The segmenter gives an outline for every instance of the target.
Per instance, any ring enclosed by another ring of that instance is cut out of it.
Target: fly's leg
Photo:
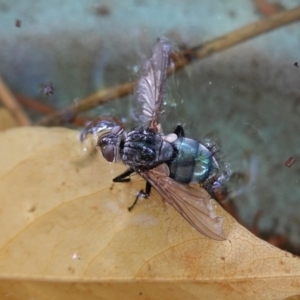
[[[119,182],[117,183],[125,182],[129,182],[130,180],[129,176],[133,173],[134,173],[134,170],[130,168],[128,169],[118,176],[113,179],[113,182]]]
[[[151,191],[151,187],[150,183],[146,182],[145,192],[144,190],[142,190],[137,194],[137,195],[135,200],[131,206],[127,208],[130,212],[136,204],[138,200],[140,197],[147,198],[148,198],[148,195],[149,197]]]
[[[129,168],[121,174],[113,179],[113,182],[123,183],[125,182],[129,182],[130,180],[129,176],[133,173],[136,172],[131,168]],[[144,190],[141,190],[136,197],[135,201],[133,203],[129,208],[128,206],[128,210],[131,211],[136,204],[138,200],[140,197],[147,198],[150,194],[151,190],[151,186],[150,183],[146,182],[145,192]]]
[[[185,136],[183,127],[181,126],[183,125],[177,125],[174,131],[175,134],[179,137],[183,137]]]

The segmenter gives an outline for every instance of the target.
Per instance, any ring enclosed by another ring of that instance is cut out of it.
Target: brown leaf
[[[8,110],[4,108],[0,107],[0,130],[3,130],[14,127],[17,127],[18,125],[16,121]]]
[[[129,184],[112,183],[112,178],[124,170],[125,166],[107,163],[97,154],[93,159],[85,155],[78,137],[78,132],[57,128],[18,128],[0,133],[0,229],[0,293],[1,299],[196,299],[283,299],[300,293],[300,259],[272,246],[254,236],[218,207],[218,214],[223,215],[228,240],[221,242],[208,239],[195,230],[171,207],[161,201],[161,197],[155,191],[148,200],[140,201],[130,214],[127,209],[137,193],[144,185],[143,180],[136,175]]]

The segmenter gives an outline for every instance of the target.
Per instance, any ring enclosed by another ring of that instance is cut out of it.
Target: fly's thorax
[[[162,134],[156,133],[149,129],[141,129],[139,130],[134,130],[128,133],[124,146],[122,160],[128,165],[133,168],[151,168],[163,162],[170,160],[174,152],[174,148],[171,143],[163,140]]]
[[[219,167],[216,159],[211,151],[207,147],[195,140],[183,137],[181,137],[173,142],[173,146],[177,149],[177,156],[173,160],[168,163],[170,170],[170,177],[181,183],[202,183],[208,178],[215,175],[218,171]]]

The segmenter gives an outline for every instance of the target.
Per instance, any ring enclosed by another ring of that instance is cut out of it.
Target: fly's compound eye
[[[115,147],[117,142],[116,137],[117,136],[110,134],[108,134],[104,136],[99,138],[97,144],[97,145],[101,150],[103,156],[107,161],[112,162],[114,161],[115,155]]]
[[[122,150],[123,140],[125,139],[126,135],[126,134],[122,128],[123,127],[117,126],[113,126],[109,132],[104,133],[100,136],[98,140],[97,145],[101,149],[103,156],[107,161],[112,162],[117,162],[121,160]]]
[[[113,145],[109,145],[105,147],[102,151],[104,157],[107,161],[112,162],[114,161],[115,157],[115,149]]]

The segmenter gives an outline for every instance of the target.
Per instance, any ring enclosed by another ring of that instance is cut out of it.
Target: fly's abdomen
[[[173,141],[173,145],[177,150],[177,154],[176,158],[168,163],[170,171],[170,177],[178,182],[183,183],[191,183],[196,182],[200,183],[204,181],[218,169],[218,165],[211,151],[203,145],[196,141],[195,140],[183,137],[179,137],[174,143]]]

